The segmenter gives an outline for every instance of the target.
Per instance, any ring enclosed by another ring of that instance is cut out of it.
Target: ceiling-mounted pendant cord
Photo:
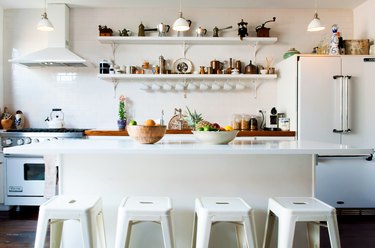
[[[307,28],[307,31],[313,32],[316,31],[320,31],[325,29],[325,27],[321,24],[320,19],[318,16],[318,5],[317,0],[315,0],[314,3],[315,11],[313,19],[309,24]]]
[[[38,22],[37,29],[41,31],[53,31],[54,29],[53,25],[52,24],[49,20],[47,16],[47,1],[45,0],[44,11],[44,13],[42,15],[42,19]]]

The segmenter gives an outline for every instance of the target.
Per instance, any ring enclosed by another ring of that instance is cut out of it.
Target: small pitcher
[[[207,29],[205,29],[201,27],[200,27],[195,30],[197,35],[197,37],[204,37],[207,33]]]
[[[169,32],[170,28],[170,25],[166,25],[166,24],[161,23],[157,25],[157,29],[158,31],[159,37],[163,37],[166,36],[166,33]]]

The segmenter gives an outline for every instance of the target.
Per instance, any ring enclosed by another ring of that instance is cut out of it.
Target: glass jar
[[[237,114],[234,114],[232,119],[232,123],[231,124],[233,129],[236,130],[240,130],[241,128],[241,115]]]
[[[241,130],[249,130],[249,126],[250,116],[251,115],[243,114],[241,120]]]

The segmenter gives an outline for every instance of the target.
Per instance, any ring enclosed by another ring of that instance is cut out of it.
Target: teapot
[[[207,34],[207,29],[201,28],[203,27],[199,27],[194,31],[196,31],[197,37],[202,37]]]
[[[166,33],[169,32],[170,28],[170,25],[166,25],[166,24],[161,23],[157,25],[157,29],[159,33],[159,37],[167,36],[166,35]]]
[[[64,128],[64,115],[61,109],[57,108],[53,108],[51,112],[49,118],[48,116],[45,120],[46,124],[47,122],[48,128]]]

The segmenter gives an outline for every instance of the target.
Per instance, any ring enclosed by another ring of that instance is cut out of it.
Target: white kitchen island
[[[5,154],[55,154],[59,156],[59,185],[61,194],[91,194],[100,195],[103,199],[105,224],[108,247],[114,247],[117,207],[124,196],[168,196],[172,198],[174,207],[173,216],[176,248],[186,248],[190,247],[195,198],[201,196],[240,196],[254,208],[258,242],[261,246],[264,229],[268,198],[272,196],[314,196],[314,175],[316,155],[370,155],[374,151],[369,148],[353,148],[331,144],[291,141],[256,141],[245,138],[237,138],[228,145],[206,145],[196,142],[192,135],[166,135],[159,143],[152,145],[137,144],[128,137],[117,139],[106,138],[102,139],[70,140],[63,140],[13,147],[4,149]],[[155,223],[134,226],[131,243],[131,247],[153,248],[162,247],[161,231]],[[214,226],[210,247],[220,248],[236,247],[235,239],[229,224]],[[64,247],[79,247],[81,241],[77,223],[72,222],[64,238]],[[305,230],[298,230],[295,241],[296,247],[305,247]]]

